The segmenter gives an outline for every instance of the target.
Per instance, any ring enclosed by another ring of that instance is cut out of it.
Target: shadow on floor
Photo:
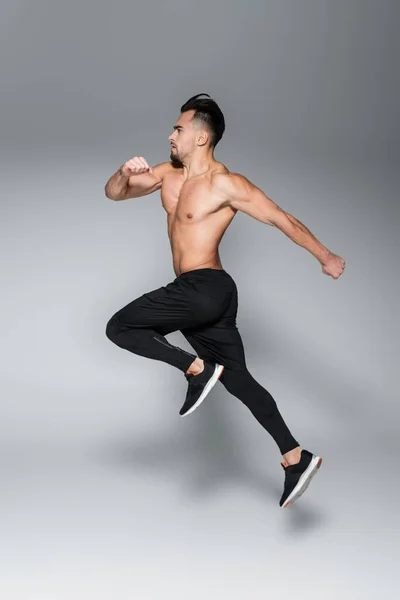
[[[179,417],[176,427],[149,435],[144,439],[129,434],[124,438],[109,441],[96,448],[96,461],[136,471],[145,472],[146,476],[180,487],[179,493],[187,497],[190,502],[203,502],[206,498],[220,494],[229,494],[231,490],[238,489],[253,492],[265,503],[266,521],[271,519],[271,510],[284,512],[289,514],[285,533],[297,534],[311,530],[322,524],[322,512],[309,505],[298,509],[298,504],[282,509],[278,506],[283,489],[284,473],[280,463],[280,454],[273,447],[274,442],[266,443],[265,457],[254,457],[254,447],[250,452],[246,450],[246,441],[228,415],[224,414],[224,396],[231,396],[222,389],[214,391],[212,404],[205,404],[189,416],[184,418]],[[299,501],[305,504],[303,498],[311,492],[307,491]]]

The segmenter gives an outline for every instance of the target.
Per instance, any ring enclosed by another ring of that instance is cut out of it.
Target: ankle
[[[191,374],[196,375],[203,371],[204,367],[204,361],[201,359],[197,357],[189,367],[189,368],[186,372],[187,374]]]
[[[290,466],[299,462],[301,458],[301,454],[302,448],[299,446],[295,448],[288,452],[283,455],[284,459],[288,466]]]

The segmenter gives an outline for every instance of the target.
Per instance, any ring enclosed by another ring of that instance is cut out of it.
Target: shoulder
[[[228,171],[226,172],[219,172],[214,175],[213,179],[213,183],[216,189],[221,193],[230,196],[240,195],[249,191],[252,186],[251,182],[247,178],[241,174],[233,172]]]

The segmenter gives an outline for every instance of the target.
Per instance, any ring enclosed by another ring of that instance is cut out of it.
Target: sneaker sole
[[[321,465],[323,459],[315,455],[311,460],[309,465],[306,470],[301,476],[298,483],[292,491],[284,503],[281,508],[286,508],[289,504],[293,504],[305,491],[308,487],[312,479],[318,471]]]
[[[214,372],[210,379],[207,383],[202,393],[198,399],[190,409],[180,416],[183,417],[193,412],[204,400],[213,387],[221,376],[223,372],[225,367],[217,364]]]

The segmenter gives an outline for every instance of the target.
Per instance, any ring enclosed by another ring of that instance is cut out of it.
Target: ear
[[[197,143],[199,146],[203,146],[207,144],[209,140],[209,136],[210,137],[207,131],[203,130],[199,132],[197,139]]]

